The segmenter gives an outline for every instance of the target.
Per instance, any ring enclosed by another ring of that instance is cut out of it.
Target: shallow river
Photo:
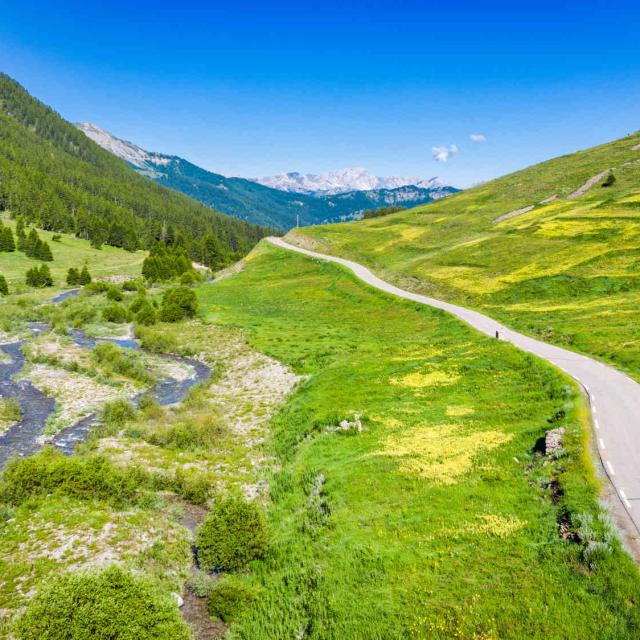
[[[21,341],[8,344],[0,345],[0,349],[12,360],[7,363],[0,362],[0,397],[17,399],[22,411],[22,419],[0,436],[0,468],[14,454],[23,456],[35,453],[43,446],[41,436],[48,417],[55,409],[55,400],[43,393],[26,380],[15,381],[11,379],[22,370],[26,360],[20,348],[26,341]],[[164,354],[164,358],[189,365],[193,368],[195,374],[184,380],[169,378],[159,380],[152,389],[140,394],[134,398],[134,402],[143,395],[152,395],[160,405],[170,405],[181,401],[192,387],[207,379],[211,372],[210,368],[196,360],[171,354]],[[51,443],[67,454],[71,454],[76,444],[86,439],[89,433],[98,420],[94,413],[57,433]],[[86,335],[81,329],[70,330],[69,335],[78,346],[92,350],[98,341],[110,341],[124,348],[141,349],[135,339],[97,339]],[[45,323],[30,323],[30,329],[37,335],[49,329]],[[78,290],[72,290],[54,298],[52,302],[59,302],[78,294]]]

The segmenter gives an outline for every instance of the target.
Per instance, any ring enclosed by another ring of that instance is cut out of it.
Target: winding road
[[[454,315],[482,333],[495,338],[497,330],[500,339],[507,341],[519,348],[544,359],[556,366],[582,385],[589,399],[596,445],[605,471],[636,530],[640,535],[640,385],[625,374],[592,358],[549,344],[536,340],[505,327],[495,320],[478,312],[456,305],[404,290],[386,282],[358,263],[334,256],[318,253],[292,245],[280,238],[270,237],[268,241],[279,247],[312,257],[340,264],[351,270],[359,279],[376,288],[396,296],[441,309]]]

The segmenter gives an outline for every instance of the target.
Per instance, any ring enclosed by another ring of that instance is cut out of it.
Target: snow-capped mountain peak
[[[364,167],[354,167],[321,174],[303,174],[296,172],[281,174],[255,179],[259,183],[279,190],[314,195],[332,195],[354,191],[368,191],[380,189],[393,189],[411,185],[419,186],[425,188],[435,188],[443,186],[443,182],[438,178],[432,178],[428,180],[412,177],[389,176],[385,177],[376,176]]]

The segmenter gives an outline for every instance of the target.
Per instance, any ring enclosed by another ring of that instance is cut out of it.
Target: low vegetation
[[[16,624],[16,635],[19,640],[83,640],[89,637],[96,640],[109,640],[115,638],[138,640],[189,640],[191,635],[187,626],[180,616],[173,601],[148,581],[117,566],[112,566],[103,570],[68,574],[55,577],[42,586]]]
[[[638,211],[640,206],[640,132],[588,150],[557,158],[470,189],[437,202],[375,220],[300,229],[288,236],[295,243],[362,262],[382,277],[406,289],[476,308],[522,332],[606,360],[640,380],[640,345],[635,336],[640,298]],[[581,189],[595,176],[603,176],[589,188]]]
[[[206,570],[219,570],[232,571],[245,568],[252,561],[264,555],[267,547],[267,536],[264,522],[259,507],[240,498],[227,498],[216,503],[198,530],[196,541],[199,565]]]
[[[252,562],[252,578],[246,584],[260,586],[257,596],[235,615],[230,636],[237,639],[303,637],[308,639],[355,638],[510,638],[579,639],[589,635],[610,639],[634,638],[640,630],[640,615],[632,603],[640,598],[638,571],[617,540],[605,534],[596,497],[597,489],[585,447],[588,430],[582,397],[568,379],[547,365],[507,345],[483,337],[444,313],[369,289],[341,268],[266,246],[253,253],[241,273],[200,289],[200,304],[209,320],[246,328],[252,345],[309,377],[274,420],[271,448],[281,468],[272,476],[268,520],[272,536],[266,557]],[[553,460],[536,453],[535,443],[549,428],[565,427],[564,450]],[[584,514],[591,515],[595,533],[582,542]],[[607,552],[592,544],[607,539]]]

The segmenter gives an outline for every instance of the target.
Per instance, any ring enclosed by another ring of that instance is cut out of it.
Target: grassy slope
[[[207,319],[246,328],[252,345],[310,376],[275,420],[272,444],[283,465],[272,481],[273,548],[265,561],[254,565],[254,574],[263,587],[257,603],[247,611],[234,630],[233,637],[250,639],[303,637],[307,639],[476,638],[637,638],[640,620],[635,604],[640,596],[637,570],[619,547],[592,573],[582,563],[580,545],[559,539],[557,521],[562,511],[596,513],[596,498],[584,448],[583,401],[560,373],[505,344],[485,338],[439,311],[391,298],[365,286],[340,268],[265,246],[250,256],[243,273],[199,290]],[[568,456],[545,466],[529,452],[560,410],[567,414],[559,421],[568,427]],[[361,434],[330,433],[324,427],[362,411],[367,429]],[[566,495],[555,505],[539,486],[558,472]]]
[[[377,273],[410,289],[478,308],[528,333],[606,359],[638,377],[640,373],[640,341],[636,330],[640,297],[640,149],[632,149],[640,143],[640,132],[627,138],[540,164],[435,203],[381,219],[348,224],[300,229],[307,244],[310,240],[322,251],[353,258],[372,267]],[[565,198],[592,176],[613,167],[618,181],[609,189],[597,185],[574,202]],[[498,224],[492,222],[502,214],[534,204],[534,210]],[[559,199],[546,205],[540,202],[556,194]]]
[[[129,252],[118,248],[105,245],[99,250],[91,247],[89,241],[76,238],[68,234],[59,234],[62,239],[58,242],[51,241],[54,233],[38,229],[38,236],[49,243],[54,259],[49,265],[54,282],[54,290],[70,288],[64,283],[69,267],[81,268],[86,262],[93,277],[97,278],[115,275],[130,275],[135,278],[140,276],[142,263],[147,254],[146,251]],[[34,266],[40,266],[42,262],[28,257],[22,252],[16,251],[9,253],[0,251],[0,272],[7,280],[11,293],[15,292],[17,287],[26,290],[25,279],[26,270]],[[1,221],[15,231],[15,222],[4,216]],[[47,288],[47,293],[51,293],[52,289]]]

